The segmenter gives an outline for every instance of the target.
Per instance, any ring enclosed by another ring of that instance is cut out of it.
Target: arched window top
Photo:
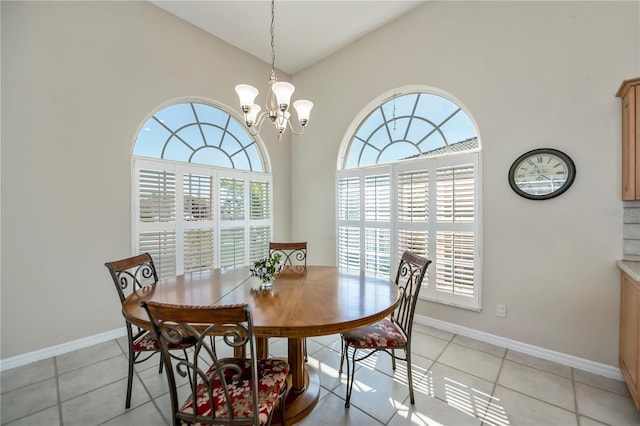
[[[219,167],[262,172],[266,169],[264,159],[258,147],[256,139],[249,134],[240,122],[228,113],[217,107],[197,102],[186,102],[172,105],[160,110],[145,122],[137,136],[133,151],[134,155]]]
[[[458,152],[476,151],[480,147],[477,130],[469,115],[455,102],[438,94],[418,91],[401,95],[395,94],[374,109],[364,118],[350,138],[342,168],[355,168],[378,164],[390,163],[408,159]]]

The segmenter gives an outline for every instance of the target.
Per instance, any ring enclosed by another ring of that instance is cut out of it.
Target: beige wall
[[[335,173],[340,144],[353,120],[367,104],[385,92],[408,85],[427,85],[449,92],[466,106],[478,124],[483,147],[483,309],[481,313],[425,302],[418,307],[420,314],[555,351],[617,366],[619,275],[614,262],[621,257],[622,235],[620,188],[620,102],[614,95],[622,80],[640,75],[639,2],[513,2],[431,2],[296,75],[294,81],[315,104],[313,122],[306,135],[293,143],[293,237],[310,241],[310,263],[335,263]],[[577,179],[568,192],[555,199],[537,202],[518,197],[506,182],[510,165],[520,154],[538,147],[553,147],[570,154],[577,166]],[[496,318],[496,304],[507,304],[507,319]]]
[[[622,79],[640,76],[640,13],[637,2],[495,2],[429,2],[421,8],[296,75],[293,80],[315,104],[311,124],[303,137],[279,144],[275,138],[266,140],[274,171],[276,238],[308,239],[311,263],[335,264],[335,174],[338,149],[352,120],[377,96],[392,89],[413,84],[432,86],[453,94],[470,110],[479,127],[483,145],[484,243],[483,249],[484,309],[479,313],[423,302],[419,313],[526,343],[612,365],[617,363],[618,274],[614,263],[621,255],[620,149],[619,100],[613,97]],[[260,82],[268,76],[269,66],[145,2],[2,2],[2,94],[1,319],[2,359],[122,327],[116,298],[103,263],[130,253],[130,151],[137,129],[153,110],[170,100],[192,96],[207,97],[235,108],[236,102],[232,87],[239,82]],[[577,166],[577,179],[570,191],[555,199],[536,203],[514,195],[505,179],[511,162],[524,151],[543,146],[558,148],[572,156]],[[497,302],[508,305],[508,318],[499,319],[494,315]]]
[[[2,2],[2,256],[1,355],[2,359],[123,327],[115,290],[103,262],[131,255],[131,151],[136,132],[149,115],[168,101],[193,96],[212,99],[237,109],[234,85],[243,82],[267,83],[270,66],[145,2]],[[274,138],[265,140],[274,172],[275,237],[285,239],[290,237],[290,140],[279,142]]]

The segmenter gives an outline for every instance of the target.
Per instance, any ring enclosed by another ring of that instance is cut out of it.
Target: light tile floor
[[[406,381],[406,364],[400,362],[394,374],[389,356],[383,353],[370,358],[358,366],[350,409],[344,407],[345,377],[338,374],[340,342],[338,334],[307,339],[310,364],[319,372],[322,386],[319,404],[299,425],[309,426],[322,425],[481,425],[496,426],[519,425],[576,425],[583,426],[606,425],[640,425],[640,415],[636,410],[624,383],[443,331],[416,325],[413,337],[415,405],[410,406]],[[68,425],[136,425],[169,425],[170,405],[165,377],[157,371],[158,356],[136,367],[131,410],[123,408],[126,385],[126,339],[122,338],[3,372],[1,376],[1,424],[39,426]],[[272,338],[269,349],[273,356],[286,356],[286,340]]]

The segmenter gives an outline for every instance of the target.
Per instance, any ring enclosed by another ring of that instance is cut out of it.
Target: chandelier
[[[294,134],[301,135],[309,121],[310,111],[314,104],[308,100],[298,100],[293,103],[301,128],[299,132],[294,129],[290,119],[289,108],[292,94],[295,90],[295,86],[287,82],[279,82],[275,75],[275,4],[275,0],[271,0],[271,24],[270,28],[271,44],[271,74],[268,84],[265,110],[261,112],[262,108],[254,102],[259,92],[255,87],[247,84],[239,84],[234,88],[238,95],[245,122],[251,133],[254,137],[260,132],[262,125],[267,117],[271,121],[278,133],[279,141],[288,126]]]

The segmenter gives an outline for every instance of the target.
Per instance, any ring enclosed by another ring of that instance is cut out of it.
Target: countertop
[[[640,262],[636,261],[632,261],[618,260],[616,263],[619,268],[626,273],[633,279],[636,281],[640,281]]]

